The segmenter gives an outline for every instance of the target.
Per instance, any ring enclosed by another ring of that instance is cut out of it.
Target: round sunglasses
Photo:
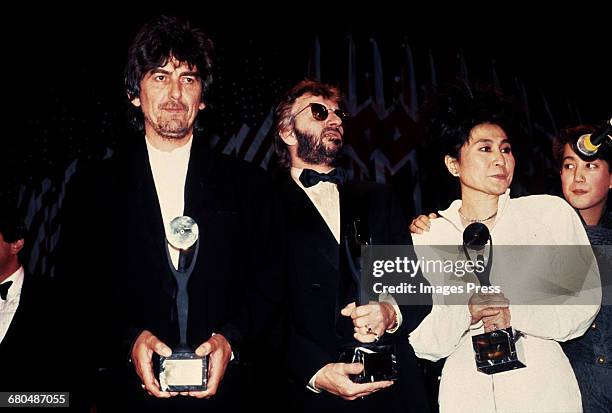
[[[323,121],[327,119],[329,115],[330,110],[325,105],[318,103],[310,103],[299,111],[293,116],[295,118],[302,112],[310,107],[312,116],[315,120],[319,121]],[[333,112],[344,124],[349,118],[349,114],[344,111],[340,109],[334,109]]]

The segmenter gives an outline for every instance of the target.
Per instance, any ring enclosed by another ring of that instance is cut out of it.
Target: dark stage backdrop
[[[612,115],[610,69],[601,55],[609,46],[599,33],[567,29],[561,24],[551,30],[533,22],[527,28],[524,21],[498,22],[466,18],[455,23],[412,14],[398,20],[391,10],[381,18],[353,20],[331,14],[311,19],[291,17],[279,20],[239,19],[194,11],[187,16],[210,34],[216,45],[216,74],[209,106],[203,115],[204,136],[216,150],[233,155],[270,170],[275,163],[271,146],[272,108],[281,93],[302,78],[309,77],[340,85],[347,95],[346,104],[353,117],[347,132],[347,168],[356,179],[393,183],[408,215],[446,207],[451,193],[435,188],[428,179],[435,162],[425,157],[415,117],[427,96],[445,83],[458,78],[470,85],[492,83],[519,101],[524,111],[523,124],[527,136],[513,187],[514,194],[556,193],[559,178],[552,163],[550,141],[560,128],[583,122],[600,123]],[[14,199],[25,212],[32,236],[29,261],[31,272],[53,276],[53,253],[61,228],[61,209],[67,183],[84,163],[109,156],[122,141],[135,138],[126,125],[124,114],[127,103],[123,88],[123,68],[129,42],[151,13],[102,12],[95,9],[79,16],[58,13],[20,16],[21,26],[7,35],[10,40],[4,64],[4,107],[8,109],[1,147],[2,199]]]

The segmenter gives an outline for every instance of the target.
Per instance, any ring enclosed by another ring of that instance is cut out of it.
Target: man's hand
[[[363,369],[363,365],[359,363],[353,363],[349,364],[343,363],[331,363],[324,366],[317,374],[315,382],[315,387],[341,397],[346,400],[354,400],[358,398],[367,396],[381,389],[391,386],[393,381],[385,381],[370,383],[355,383],[350,380],[349,374],[359,374]]]
[[[161,356],[167,357],[172,354],[171,349],[149,331],[144,330],[137,338],[132,348],[131,357],[133,363],[137,374],[140,378],[143,384],[143,388],[150,395],[161,398],[168,398],[176,395],[179,393],[161,391],[159,381],[154,377],[152,358],[154,352]]]
[[[428,215],[420,215],[413,220],[409,228],[410,232],[413,233],[421,234],[430,230],[430,224],[431,224],[430,220],[439,217],[435,213],[431,213]]]
[[[481,320],[488,322],[484,329],[488,326],[489,328],[493,325],[498,325],[498,328],[505,328],[509,326],[509,300],[502,294],[473,294],[469,301],[468,306],[471,316],[471,324],[475,324]],[[508,314],[499,315],[505,310]],[[506,318],[508,322],[508,325],[504,327]]]
[[[203,357],[209,354],[208,375],[208,383],[206,391],[197,391],[181,392],[180,395],[187,395],[198,398],[208,398],[216,394],[217,391],[231,357],[232,351],[230,344],[224,336],[220,334],[215,334],[210,339],[199,346],[195,351],[198,356]]]
[[[352,317],[354,328],[354,337],[359,341],[365,343],[370,343],[376,341],[384,334],[386,330],[391,329],[394,325],[396,321],[396,315],[395,310],[391,304],[384,302],[373,302],[369,304],[357,307],[354,301],[341,310],[342,316]]]

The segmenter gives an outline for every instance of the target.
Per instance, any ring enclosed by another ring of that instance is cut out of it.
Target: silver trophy
[[[160,357],[159,382],[162,391],[202,391],[207,389],[208,365],[208,356],[204,357],[197,356],[194,351],[187,343],[187,327],[189,300],[187,289],[188,282],[197,260],[199,245],[199,229],[195,220],[187,216],[181,216],[173,219],[166,229],[166,252],[170,269],[177,282],[176,307],[178,317],[180,337],[180,344],[174,348],[171,357]],[[171,261],[170,248],[174,248],[180,251],[178,270]],[[187,260],[188,256],[191,256],[191,261]]]

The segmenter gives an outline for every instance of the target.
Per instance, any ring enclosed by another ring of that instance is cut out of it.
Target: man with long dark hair
[[[212,153],[208,145],[194,130],[198,114],[205,108],[212,79],[212,42],[202,31],[177,18],[162,16],[150,21],[140,30],[129,50],[125,79],[127,96],[131,104],[131,123],[139,132],[139,139],[118,152],[85,181],[88,196],[80,197],[85,204],[71,206],[68,213],[78,216],[84,212],[96,218],[89,230],[87,247],[69,250],[72,267],[81,268],[96,265],[97,280],[89,279],[104,292],[98,305],[98,321],[107,324],[106,332],[116,328],[107,321],[114,312],[118,320],[124,353],[131,361],[127,374],[119,374],[129,402],[137,409],[173,411],[194,408],[237,410],[241,398],[238,389],[241,349],[249,331],[257,335],[260,317],[280,284],[275,282],[271,246],[278,238],[271,235],[271,229],[277,228],[272,192],[262,171],[245,163]],[[197,356],[209,356],[208,385],[206,391],[163,391],[157,373],[158,357],[169,357],[179,343],[178,286],[172,270],[180,271],[182,253],[166,244],[171,221],[178,216],[189,216],[197,222],[199,229],[199,246],[191,262],[195,263],[187,285],[188,305],[186,340]],[[66,228],[67,237],[77,226]],[[71,219],[81,227],[84,220]]]

